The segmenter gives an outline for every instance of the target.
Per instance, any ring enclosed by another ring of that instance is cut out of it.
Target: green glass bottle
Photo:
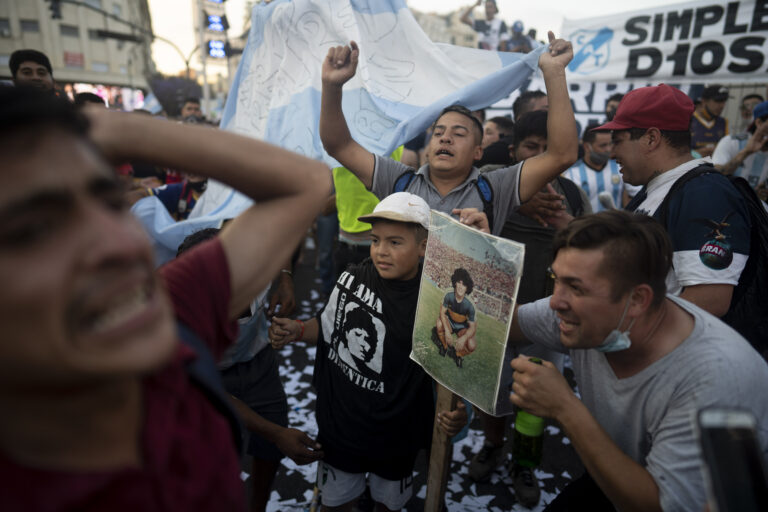
[[[517,413],[513,434],[513,442],[512,453],[515,462],[521,466],[530,468],[537,467],[541,462],[542,455],[544,419],[526,412],[521,409]],[[540,365],[542,364],[540,359],[532,357],[530,361]]]

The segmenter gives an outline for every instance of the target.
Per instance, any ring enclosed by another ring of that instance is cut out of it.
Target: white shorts
[[[321,460],[318,464],[317,485],[321,492],[322,502],[324,506],[336,507],[354,500],[364,493],[366,484],[366,474],[362,473],[352,474],[337,469]],[[376,502],[381,503],[391,510],[401,510],[413,495],[413,478],[412,474],[401,480],[397,481],[384,479],[372,473],[368,473],[368,478],[372,499]]]

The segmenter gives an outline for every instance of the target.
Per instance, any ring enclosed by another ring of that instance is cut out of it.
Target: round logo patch
[[[727,268],[731,263],[733,259],[733,252],[729,243],[713,239],[706,242],[701,248],[699,254],[700,259],[704,265],[716,270],[721,270]]]
[[[612,175],[611,178],[612,184],[616,185],[619,184],[620,180],[620,176],[618,175]]]

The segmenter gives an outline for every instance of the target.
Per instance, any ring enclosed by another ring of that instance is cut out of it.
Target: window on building
[[[114,3],[113,6],[112,12],[115,16],[120,17],[122,17],[122,7],[120,4]]]
[[[10,21],[6,18],[0,18],[0,37],[11,37]]]
[[[80,52],[72,52],[64,51],[64,61],[65,67],[72,68],[78,68],[82,69],[84,66],[84,54]]]
[[[102,4],[101,0],[84,0],[84,3],[90,6],[95,8],[100,9],[102,8]]]
[[[10,60],[10,55],[8,54],[0,54],[0,66],[7,68],[9,64]]]
[[[79,37],[79,27],[71,25],[60,24],[60,32],[62,36],[71,37]]]
[[[38,20],[21,20],[21,28],[22,32],[29,33],[39,33],[40,29]]]
[[[99,35],[97,30],[95,29],[89,29],[88,31],[88,35],[90,40],[101,41],[105,39]]]
[[[92,64],[92,69],[93,71],[105,73],[109,72],[109,64],[106,62],[102,62],[94,61]]]

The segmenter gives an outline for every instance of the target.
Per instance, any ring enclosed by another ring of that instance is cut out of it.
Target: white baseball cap
[[[430,209],[425,200],[416,195],[406,192],[397,192],[388,196],[379,202],[372,213],[358,217],[359,221],[368,222],[379,219],[420,224],[420,225],[429,230],[430,218]]]

